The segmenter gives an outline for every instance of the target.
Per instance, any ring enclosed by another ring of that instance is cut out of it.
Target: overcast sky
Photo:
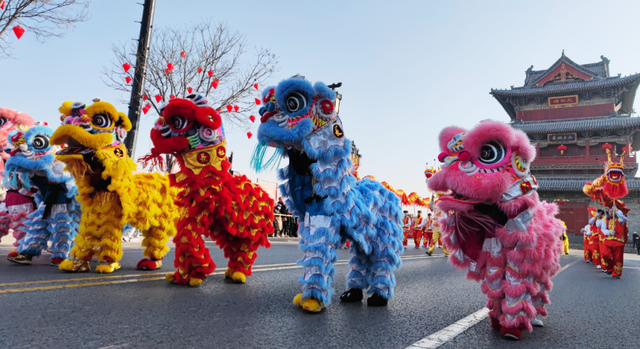
[[[569,58],[580,64],[599,62],[601,54],[610,59],[610,75],[628,75],[640,71],[640,55],[637,20],[640,16],[640,1],[344,1],[266,1],[157,0],[154,27],[181,26],[207,18],[227,23],[230,29],[244,33],[249,47],[266,47],[279,57],[278,71],[270,78],[272,84],[299,73],[311,81],[342,82],[343,99],[340,112],[346,136],[355,141],[363,156],[359,174],[375,177],[405,191],[427,196],[423,172],[426,162],[433,163],[438,153],[436,137],[442,128],[451,125],[471,127],[483,118],[509,122],[508,115],[489,94],[490,89],[523,85],[526,68],[533,65],[535,70],[546,69],[559,58],[563,49]],[[42,45],[28,32],[18,41],[13,41],[15,59],[0,61],[0,105],[17,109],[57,126],[59,122],[58,108],[64,100],[86,101],[99,97],[106,101],[117,101],[124,96],[104,85],[100,72],[112,60],[111,45],[138,38],[142,8],[133,0],[93,0],[89,9],[90,20],[79,24],[62,39],[51,39]],[[257,138],[247,139],[245,131],[226,127],[229,151],[234,151],[234,168],[252,178],[275,180],[275,173],[254,174],[248,166]],[[136,153],[140,157],[150,149],[149,132],[157,115],[150,111],[142,121]],[[114,103],[120,111],[127,111],[127,105]],[[257,132],[257,122],[251,131]]]

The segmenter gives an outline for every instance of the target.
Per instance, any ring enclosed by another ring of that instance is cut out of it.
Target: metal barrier
[[[298,225],[297,218],[289,214],[274,214],[275,219],[273,224],[275,229],[274,233],[271,237],[295,237],[299,236],[297,235]],[[282,232],[278,231],[278,219],[280,219],[282,224]]]

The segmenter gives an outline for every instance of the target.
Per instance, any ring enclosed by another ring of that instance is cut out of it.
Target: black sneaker
[[[377,293],[373,293],[373,295],[367,299],[367,305],[370,306],[386,306],[388,302],[388,300],[384,298],[380,295]]]
[[[20,264],[31,265],[32,263],[32,257],[34,256],[28,255],[18,254],[7,258],[9,261]]]
[[[355,288],[351,288],[345,292],[340,296],[340,301],[343,302],[358,302],[362,301],[363,297],[363,293],[362,289]]]
[[[425,253],[429,256],[433,255],[432,254],[432,253],[428,251],[426,252]]]

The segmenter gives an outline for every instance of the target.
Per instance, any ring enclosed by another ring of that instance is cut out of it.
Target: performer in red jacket
[[[627,239],[627,234],[628,230],[626,226],[627,219],[622,211],[613,206],[609,211],[607,215],[606,226],[602,220],[598,222],[605,240],[601,243],[602,265],[613,278],[620,279],[623,266],[624,247]]]

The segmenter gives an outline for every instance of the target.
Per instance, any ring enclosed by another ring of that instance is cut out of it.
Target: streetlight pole
[[[136,63],[129,108],[128,118],[131,121],[132,127],[125,140],[125,144],[129,152],[129,157],[134,158],[135,154],[135,148],[137,139],[142,101],[146,72],[146,68],[153,23],[155,4],[155,0],[144,0],[143,13],[136,57]]]

